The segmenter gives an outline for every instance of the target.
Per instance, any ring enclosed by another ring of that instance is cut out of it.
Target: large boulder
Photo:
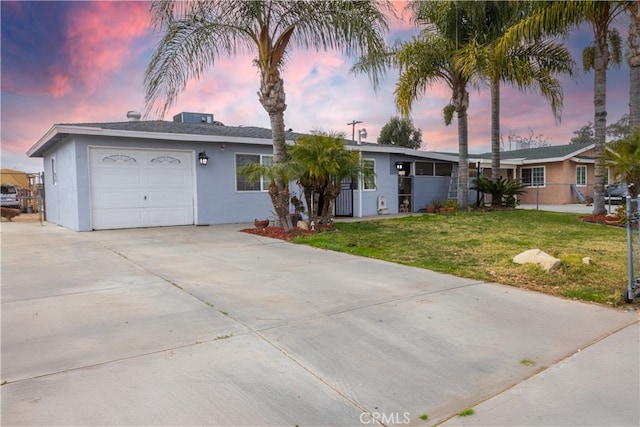
[[[513,262],[518,264],[522,264],[533,263],[540,265],[545,271],[549,272],[556,268],[561,264],[561,260],[554,257],[538,249],[532,249],[521,253],[513,258]]]

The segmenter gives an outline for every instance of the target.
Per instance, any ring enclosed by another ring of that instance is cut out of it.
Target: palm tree
[[[630,70],[630,100],[629,123],[632,128],[640,126],[640,3],[637,1],[628,1],[627,6],[630,16],[629,34],[627,40],[627,44],[625,53],[625,57]]]
[[[621,60],[620,37],[616,30],[612,28],[613,21],[625,9],[627,2],[591,0],[568,0],[560,2],[541,2],[531,15],[509,29],[497,47],[500,52],[507,51],[508,47],[523,40],[530,41],[547,34],[565,32],[586,21],[591,25],[595,37],[594,44],[583,51],[583,64],[585,71],[594,70],[594,104],[595,154],[597,159],[595,169],[593,214],[606,214],[604,202],[604,177],[605,173],[604,152],[606,137],[606,85],[607,69],[610,63],[619,64]]]
[[[347,178],[356,178],[360,169],[360,157],[358,152],[346,150],[345,134],[336,133],[332,134],[319,133],[314,135],[304,135],[297,139],[294,145],[287,147],[290,161],[296,171],[294,177],[302,188],[309,215],[309,222],[326,224],[332,214],[336,199],[340,193],[342,181]]]
[[[400,74],[395,92],[397,108],[404,117],[408,118],[413,107],[413,103],[433,85],[439,82],[445,82],[453,92],[450,101],[443,109],[445,125],[451,124],[455,112],[458,123],[458,148],[459,152],[457,192],[457,202],[462,210],[468,207],[469,174],[468,161],[468,136],[467,113],[469,106],[469,95],[467,88],[471,81],[471,77],[466,75],[456,59],[460,47],[470,40],[469,21],[466,11],[466,3],[452,1],[446,2],[432,2],[412,1],[407,6],[413,13],[412,19],[418,24],[424,24],[426,28],[409,42],[398,44],[384,52],[378,51],[364,57],[352,68],[353,73],[366,72],[369,76],[375,89],[379,87],[381,78],[388,68],[394,67],[399,69]]]
[[[476,74],[483,76],[489,83],[491,95],[491,123],[492,181],[496,183],[499,177],[501,152],[500,141],[500,82],[511,83],[522,91],[532,88],[542,94],[550,103],[555,118],[559,122],[563,100],[561,83],[554,75],[560,73],[572,74],[573,64],[569,51],[563,45],[543,40],[527,43],[518,42],[506,50],[499,51],[496,47],[507,28],[523,18],[531,10],[530,3],[521,2],[488,1],[472,3],[475,10],[475,34],[473,39],[461,49],[460,57],[461,65],[470,77]]]
[[[384,11],[392,11],[391,3],[384,1],[351,1],[347,2],[325,1],[302,1],[190,0],[177,2],[162,0],[152,2],[151,11],[154,25],[164,33],[145,72],[145,85],[147,114],[155,113],[163,116],[185,88],[189,80],[201,78],[207,68],[213,65],[220,56],[246,51],[256,53],[254,63],[260,72],[260,87],[258,98],[269,116],[272,130],[274,163],[284,162],[285,158],[284,112],[286,108],[284,83],[280,73],[287,54],[293,47],[312,48],[317,50],[340,49],[346,54],[362,55],[368,52],[384,49],[384,35],[388,28]],[[277,217],[287,232],[292,228],[289,212],[289,196],[288,183],[275,176],[272,198]]]
[[[400,74],[395,93],[397,106],[402,115],[408,116],[414,102],[434,84],[440,81],[446,82],[452,92],[450,103],[443,108],[445,125],[451,124],[454,112],[457,116],[458,130],[458,186],[457,202],[461,209],[466,210],[469,204],[468,197],[469,186],[468,147],[468,134],[467,111],[469,107],[469,95],[467,88],[470,80],[455,63],[456,47],[456,42],[440,34],[426,32],[400,48],[397,53],[397,58]]]

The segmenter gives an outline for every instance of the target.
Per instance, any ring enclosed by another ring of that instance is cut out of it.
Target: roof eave
[[[397,154],[402,155],[440,160],[455,162],[459,162],[459,158],[457,155],[447,154],[401,147],[386,145],[370,145],[346,145],[347,150],[363,152]]]

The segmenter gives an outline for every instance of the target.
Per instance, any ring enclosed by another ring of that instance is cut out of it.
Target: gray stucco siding
[[[78,183],[77,146],[73,139],[67,138],[57,146],[55,150],[51,150],[44,155],[45,185],[45,201],[47,208],[47,220],[74,230],[80,230],[80,215],[78,201]],[[54,162],[55,164],[55,183],[53,182],[54,176]]]
[[[361,157],[365,160],[374,160],[376,190],[364,190],[362,196],[362,212],[363,216],[378,215],[378,196],[384,196],[386,200],[389,214],[394,214],[398,212],[397,199],[398,194],[397,181],[397,172],[395,168],[391,174],[390,162],[390,155],[387,153],[381,153],[363,152]],[[357,216],[358,208],[358,196],[357,191],[354,194],[354,211]]]
[[[414,176],[412,184],[413,199],[414,203],[413,210],[418,211],[425,208],[431,204],[433,200],[439,200],[443,202],[447,199],[450,181],[450,177],[434,176]]]
[[[198,205],[198,224],[219,224],[252,222],[256,218],[266,219],[268,217],[274,219],[273,209],[269,195],[266,191],[237,191],[236,186],[236,169],[235,162],[236,154],[251,154],[272,155],[272,148],[268,146],[226,143],[223,151],[220,144],[208,147],[209,164],[205,166],[196,165]]]

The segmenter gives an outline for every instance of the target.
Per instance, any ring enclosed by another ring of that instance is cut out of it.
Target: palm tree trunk
[[[630,13],[630,17],[629,34],[627,40],[627,46],[625,54],[626,60],[629,66],[630,72],[630,90],[629,113],[629,124],[632,129],[640,125],[640,4],[637,2],[629,2],[628,9]]]
[[[320,221],[323,224],[327,224],[330,218],[332,217],[336,198],[337,198],[340,193],[341,188],[339,183],[329,182],[325,188],[323,196],[323,204],[324,204]]]
[[[313,220],[313,202],[312,204],[313,196],[313,191],[310,186],[304,186],[304,196],[307,207],[308,219],[308,224],[310,225]]]
[[[494,76],[491,80],[491,156],[492,162],[491,171],[491,178],[494,183],[498,181],[500,170],[500,163],[501,159],[500,146],[500,82],[498,77]],[[492,206],[494,203],[492,199]]]
[[[461,210],[467,210],[469,205],[469,188],[468,184],[469,176],[468,151],[468,133],[467,112],[469,105],[469,95],[467,91],[463,89],[454,93],[453,102],[455,106],[457,115],[458,123],[459,156],[458,175],[458,183],[457,202]]]
[[[604,175],[606,171],[604,161],[604,154],[606,138],[606,119],[607,115],[606,106],[606,90],[607,70],[609,59],[609,55],[607,37],[607,29],[598,27],[595,32],[596,33],[594,63],[594,101],[595,115],[594,119],[595,147],[595,155],[596,159],[594,185],[594,194],[593,215],[606,214],[604,200]]]
[[[286,152],[284,116],[284,112],[286,108],[284,86],[278,69],[274,67],[268,70],[261,70],[261,86],[258,95],[261,103],[269,115],[271,125],[273,145],[273,161],[275,165],[286,160]],[[274,178],[274,185],[270,186],[269,191],[277,218],[284,230],[289,233],[293,228],[291,218],[289,212],[289,192],[288,183],[279,177]]]

